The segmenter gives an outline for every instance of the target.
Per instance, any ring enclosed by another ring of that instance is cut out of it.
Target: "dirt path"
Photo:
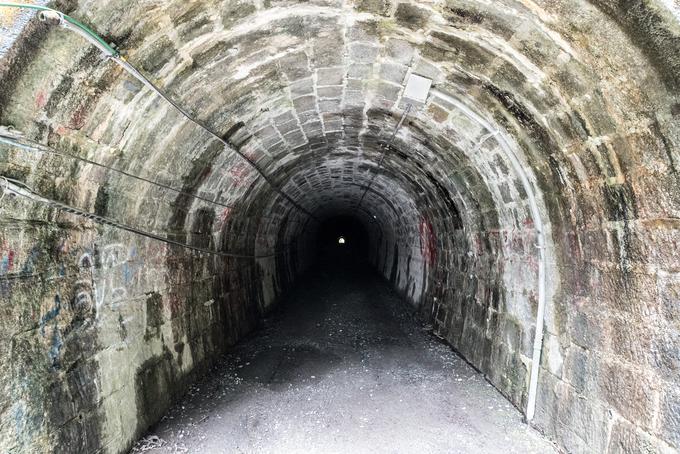
[[[372,276],[317,272],[303,281],[289,296],[280,315],[274,316],[263,330],[238,346],[221,363],[215,373],[194,386],[184,400],[172,409],[155,429],[140,441],[133,452],[166,453],[182,452],[205,453],[554,453],[552,446],[521,422],[521,414],[476,372],[446,346],[440,343],[419,326],[408,313],[408,306],[395,295],[386,284]]]

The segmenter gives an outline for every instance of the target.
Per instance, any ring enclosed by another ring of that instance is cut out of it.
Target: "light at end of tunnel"
[[[346,242],[344,237],[340,236],[338,239],[338,244],[345,244],[345,242]]]

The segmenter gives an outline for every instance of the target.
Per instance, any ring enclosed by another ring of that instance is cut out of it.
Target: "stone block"
[[[667,446],[664,446],[660,441],[649,434],[641,430],[627,421],[623,420],[618,420],[613,424],[612,428],[607,452],[613,454],[671,454],[672,450]]]
[[[579,310],[568,313],[568,333],[572,342],[584,348],[596,350],[601,349],[604,341],[603,337],[603,324],[601,319],[596,315]]]
[[[306,143],[307,141],[305,136],[301,130],[291,132],[284,136],[284,141],[292,147],[298,147]]]
[[[558,442],[569,452],[605,452],[607,442],[606,438],[607,428],[612,415],[594,399],[585,399],[568,386],[561,383],[558,387],[559,391],[556,402],[558,426],[557,431]]]
[[[274,117],[274,121],[277,125],[294,121],[298,120],[293,112],[294,111],[287,111]]]
[[[347,77],[349,78],[362,79],[360,80],[366,79],[372,76],[373,70],[373,64],[355,64],[350,65],[347,71]]]
[[[316,137],[322,135],[323,131],[322,129],[322,125],[320,121],[312,122],[307,123],[302,126],[303,130],[308,138]]]
[[[320,120],[318,112],[315,109],[314,111],[302,112],[303,113],[298,112],[298,114],[297,114],[300,124],[303,124],[314,121],[318,121]]]
[[[438,67],[431,62],[422,58],[418,58],[412,68],[412,73],[425,77],[432,79],[434,83],[438,83],[443,79],[442,72]]]
[[[327,133],[333,131],[342,131],[343,127],[342,121],[326,121],[324,122],[325,130]]]
[[[345,46],[343,34],[336,31],[334,31],[322,36],[317,36],[312,40],[313,58],[314,67],[324,67],[338,65],[343,64],[344,44]]]
[[[296,52],[282,57],[279,61],[279,66],[282,73],[284,73],[289,80],[293,81],[305,78],[310,76],[308,57],[304,52]]]
[[[659,275],[657,280],[659,304],[659,310],[663,318],[669,323],[680,326],[680,274],[670,274],[664,273]]]
[[[319,101],[319,111],[322,113],[326,113],[339,112],[341,106],[340,99],[325,99]]]
[[[308,112],[316,110],[316,97],[311,95],[307,95],[309,96],[304,96],[293,99],[293,104],[295,108],[298,112]]]
[[[651,362],[655,370],[660,377],[671,382],[675,381],[680,375],[680,329],[665,324],[661,329],[657,330],[651,342],[650,355],[652,358]]]
[[[598,374],[597,367],[597,358],[592,357],[588,350],[572,344],[566,351],[563,371],[563,375],[566,382],[574,388],[577,393],[582,394],[593,394],[597,392],[597,378]]]
[[[255,132],[255,135],[260,139],[264,141],[271,140],[274,138],[278,139],[279,135],[278,132],[274,126],[269,125]]]
[[[401,86],[394,85],[386,83],[380,83],[376,90],[377,95],[386,100],[391,101],[395,101],[397,100],[402,89]]]
[[[398,5],[395,14],[395,18],[399,24],[412,30],[422,29],[426,24],[430,14],[427,10],[412,3],[405,2]]]
[[[350,46],[350,58],[356,63],[362,63],[366,64],[375,62],[377,58],[379,52],[379,48],[371,45],[359,43],[355,43]]]
[[[383,80],[397,84],[403,84],[408,68],[407,66],[397,63],[384,63],[380,66],[379,77]]]
[[[435,104],[430,104],[428,107],[428,112],[433,119],[437,122],[442,123],[448,120],[449,112],[443,109]]]
[[[323,68],[317,70],[317,85],[320,86],[338,85],[342,85],[345,71],[345,67],[339,66],[341,67]]]
[[[317,90],[317,96],[320,98],[339,98],[342,96],[343,90],[342,86],[330,86],[328,87],[319,87]]]
[[[652,341],[655,337],[657,333],[657,327],[644,323],[644,318],[635,317],[628,314],[622,314],[610,313],[605,316],[607,327],[606,332],[609,333],[609,349],[617,355],[630,363],[645,366],[653,363],[652,355],[653,357]]]
[[[309,78],[300,79],[293,82],[289,85],[292,97],[297,97],[303,95],[312,94],[314,91],[314,83],[312,77],[307,77]]]
[[[642,428],[651,429],[654,423],[654,415],[658,399],[658,383],[648,374],[639,369],[618,361],[604,360],[601,365],[600,374],[598,378],[599,386],[599,392],[603,400],[610,404],[624,417],[629,420],[638,422]]]
[[[411,44],[407,41],[399,39],[389,39],[386,45],[386,55],[397,62],[409,66],[414,54],[414,49]]]
[[[281,124],[277,124],[277,128],[281,135],[284,135],[292,131],[294,131],[299,130],[299,126],[297,122],[298,121],[292,121],[285,123]]]
[[[360,92],[363,90],[364,86],[365,85],[363,80],[357,79],[348,79],[346,89],[349,91],[355,91]]]
[[[367,21],[359,21],[349,28],[347,34],[350,41],[355,42],[357,41],[375,43],[377,44],[380,37],[379,28],[379,23],[371,20]]]
[[[352,2],[357,10],[361,12],[366,12],[370,13],[384,16],[388,16],[392,6],[392,0],[353,0]]]

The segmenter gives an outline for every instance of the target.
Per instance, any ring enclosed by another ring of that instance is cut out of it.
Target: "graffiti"
[[[48,354],[52,364],[51,364],[53,369],[58,369],[60,366],[59,358],[61,349],[63,345],[63,341],[60,333],[58,328],[55,323],[53,331],[50,348]]]
[[[243,164],[237,164],[230,168],[229,173],[234,184],[234,186],[238,187],[242,186],[249,176],[249,169]]]
[[[39,90],[37,93],[35,101],[35,106],[39,109],[43,109],[46,105],[48,100],[48,96],[46,94],[44,90]]]
[[[218,217],[218,221],[216,226],[218,231],[220,231],[224,226],[226,222],[229,218],[233,209],[230,207],[225,207]]]
[[[40,333],[44,339],[46,336],[46,328],[50,323],[52,331],[49,342],[48,354],[53,369],[58,369],[60,365],[59,361],[60,353],[63,344],[63,340],[57,322],[57,318],[61,311],[62,307],[60,294],[54,296],[54,306],[46,312],[41,318],[40,323]]]
[[[59,294],[56,294],[54,300],[54,305],[46,314],[41,317],[40,324],[40,331],[42,336],[45,336],[45,328],[47,323],[56,319],[59,314],[61,310],[61,299]]]
[[[82,104],[76,108],[72,115],[70,119],[69,125],[70,129],[81,129],[84,125],[86,121],[88,113],[87,110],[88,106],[86,104]]]
[[[96,245],[90,250],[86,250],[77,260],[77,264],[82,273],[89,273],[89,275],[76,281],[75,297],[73,301],[74,310],[85,312],[93,311],[98,320],[104,307],[113,309],[117,308],[120,303],[128,298],[128,291],[130,287],[140,285],[144,277],[145,267],[145,262],[139,254],[136,246],[129,247],[119,243],[113,243],[100,248]],[[163,245],[148,248],[152,255],[151,262],[160,263],[167,251],[167,246]],[[153,274],[152,278],[163,278]]]
[[[14,249],[10,248],[7,242],[5,241],[0,249],[0,275],[4,275],[11,272],[13,270],[15,259],[15,253]]]
[[[40,254],[40,250],[38,244],[31,249],[30,253],[22,268],[22,273],[27,274],[32,274],[34,270]]]
[[[420,240],[421,254],[423,258],[423,261],[431,266],[434,264],[436,257],[436,237],[431,224],[426,218],[422,218],[419,226]]]

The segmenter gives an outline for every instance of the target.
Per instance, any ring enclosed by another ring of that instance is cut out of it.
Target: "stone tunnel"
[[[429,347],[455,358],[483,388],[498,395],[521,433],[541,440],[535,452],[604,453],[672,453],[680,451],[680,8],[674,0],[305,0],[109,0],[34,1],[30,8],[0,2],[0,451],[11,453],[66,452],[126,452],[186,403],[227,358],[286,314],[290,294],[337,284],[338,295],[371,272],[404,312]],[[357,438],[330,447],[214,449],[166,452],[512,452],[512,440],[469,451],[453,444],[409,445],[372,445]],[[367,268],[346,267],[316,240],[327,237],[334,244],[338,226],[348,226],[345,259],[360,255]],[[399,434],[410,410],[404,409],[386,433]],[[413,421],[413,434],[422,434],[434,420]],[[433,371],[432,394],[448,376]],[[318,275],[330,253],[332,272]],[[449,438],[445,423],[437,436]],[[446,399],[432,395],[432,407]]]

